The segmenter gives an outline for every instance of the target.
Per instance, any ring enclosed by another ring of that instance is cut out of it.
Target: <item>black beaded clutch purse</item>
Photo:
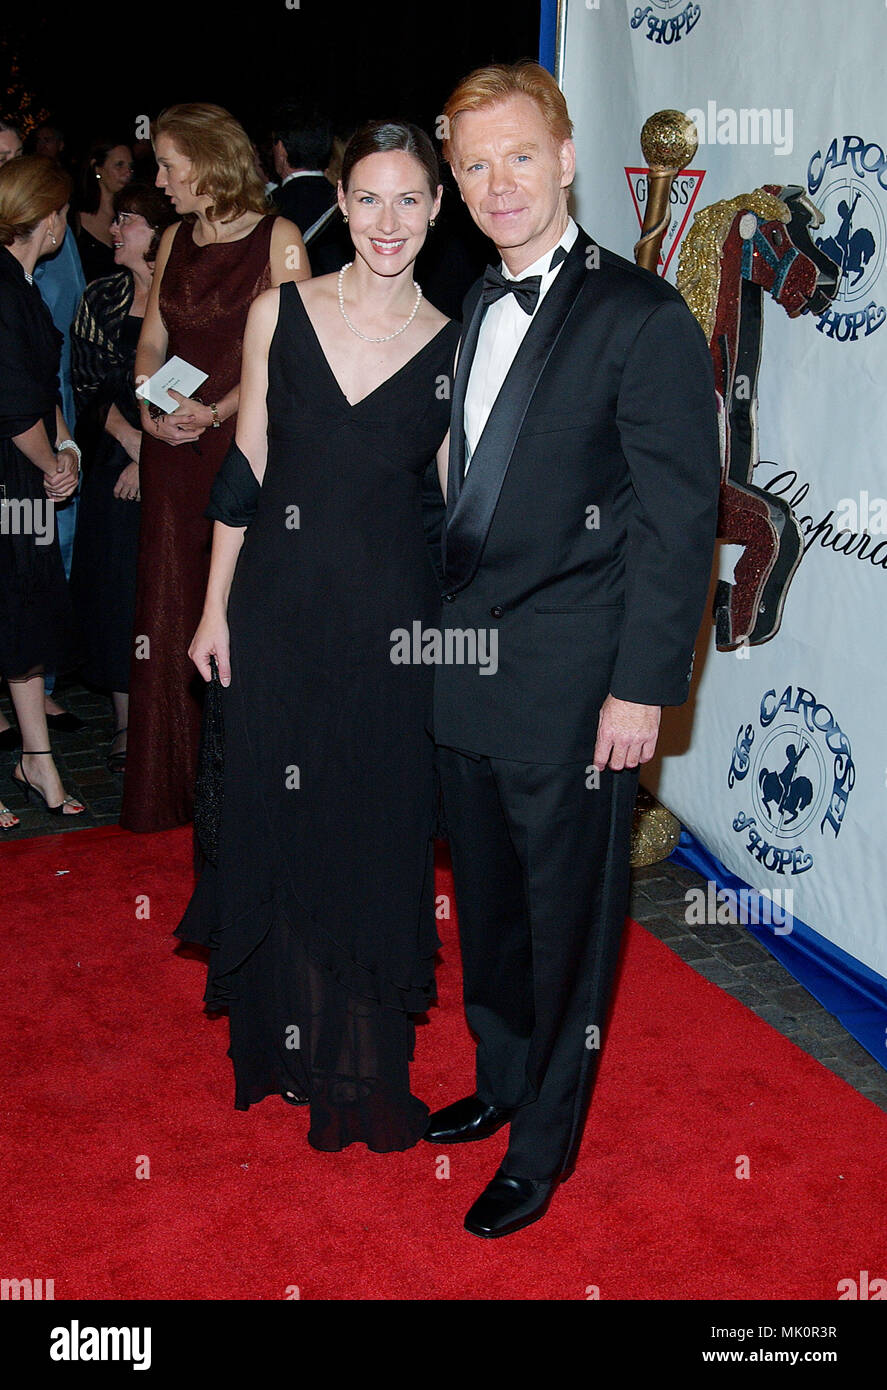
[[[207,860],[214,865],[217,861],[222,805],[224,762],[224,730],[222,700],[222,689],[215,656],[210,655],[211,679],[206,688],[202,722],[194,800],[194,823],[200,846]]]

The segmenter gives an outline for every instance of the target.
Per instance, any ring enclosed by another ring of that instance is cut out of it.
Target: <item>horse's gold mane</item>
[[[787,223],[791,220],[790,210],[784,201],[758,188],[752,193],[721,201],[702,209],[697,213],[680,249],[676,286],[700,324],[709,343],[715,326],[717,306],[721,280],[721,258],[724,245],[735,217],[739,212],[752,211],[768,221],[777,220]]]

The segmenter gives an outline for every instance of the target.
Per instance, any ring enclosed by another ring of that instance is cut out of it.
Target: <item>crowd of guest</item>
[[[124,777],[122,825],[139,832],[169,828],[190,821],[204,691],[187,651],[199,621],[209,566],[212,524],[206,515],[210,488],[233,437],[238,408],[242,341],[249,304],[265,288],[339,270],[355,253],[336,192],[345,139],[325,112],[291,102],[277,108],[265,137],[255,140],[221,107],[193,102],[168,108],[151,124],[151,141],[128,139],[121,130],[92,142],[74,167],[63,128],[49,121],[26,134],[11,121],[0,119],[0,291],[5,385],[0,390],[0,506],[48,507],[51,537],[40,537],[35,526],[0,526],[0,678],[8,682],[16,723],[0,718],[0,747],[22,750],[12,779],[55,814],[78,815],[85,808],[62,787],[49,740],[82,725],[52,697],[56,673],[67,673],[108,696],[115,722],[107,766]],[[484,266],[487,250],[451,195],[416,265],[426,298],[457,319],[463,293]],[[136,380],[148,378],[175,355],[207,373],[201,388],[166,414],[136,394]],[[0,802],[0,830],[20,823]]]

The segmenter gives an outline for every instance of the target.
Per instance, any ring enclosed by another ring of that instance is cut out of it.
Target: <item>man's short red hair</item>
[[[526,95],[536,102],[555,142],[559,144],[572,136],[573,126],[563,94],[551,74],[535,61],[525,60],[511,65],[498,64],[476,69],[459,84],[446,102],[443,114],[447,118],[446,135],[442,142],[443,157],[451,164],[451,139],[455,120],[462,112],[491,106],[515,95]]]

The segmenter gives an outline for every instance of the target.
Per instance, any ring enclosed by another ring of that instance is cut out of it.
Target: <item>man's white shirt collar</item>
[[[550,274],[556,273],[558,266],[553,272],[549,270],[551,260],[558,246],[562,246],[567,253],[571,249],[578,235],[578,226],[573,218],[569,217],[565,230],[555,247],[546,252],[531,265],[517,275],[512,275],[503,261],[501,263],[501,273],[508,279],[517,280],[538,274],[543,276],[543,280]]]
[[[551,261],[559,245],[568,253],[578,237],[578,227],[571,216],[558,243],[518,275],[511,275],[502,262],[501,269],[502,275],[514,281],[535,274],[540,275],[539,297],[533,316],[527,314],[512,294],[505,295],[490,305],[484,315],[466,390],[464,414],[466,469],[509,369],[543,299],[555,281],[564,260],[551,270]]]
[[[280,185],[282,187],[293,179],[301,177],[307,177],[324,176],[324,170],[315,170],[301,169],[299,170],[291,171],[282,181]]]

